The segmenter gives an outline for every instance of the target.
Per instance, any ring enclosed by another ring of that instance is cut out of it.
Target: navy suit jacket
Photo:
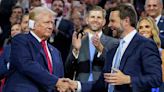
[[[161,48],[163,48],[164,50],[164,16],[161,16],[161,17],[157,25],[159,29],[160,33],[161,44]]]
[[[10,61],[10,56],[11,48],[11,44],[6,44],[8,45],[4,46],[4,48],[3,52],[0,56],[0,79],[3,79],[9,72],[7,68],[7,63],[11,62]]]
[[[124,53],[122,58],[121,61],[119,69],[125,74],[130,76],[131,78],[131,84],[125,85],[115,86],[115,91],[113,92],[151,92],[151,88],[154,87],[158,87],[161,85],[162,81],[161,60],[158,49],[155,43],[141,36],[137,33],[132,40]],[[85,92],[107,92],[108,84],[104,82],[104,80],[103,73],[108,72],[112,71],[111,70],[111,69],[113,58],[117,49],[117,47],[115,47],[115,48],[108,52],[107,51],[106,59],[106,63],[104,69],[104,70],[99,80],[94,83],[82,83],[82,91]]]
[[[56,89],[54,88],[57,82],[59,77],[64,77],[63,66],[61,58],[59,51],[52,46],[48,44],[48,47],[50,51],[52,57],[53,69],[53,74],[50,74],[48,70],[47,64],[46,57],[40,43],[38,42],[36,38],[29,33],[30,34],[20,34],[16,36],[12,39],[11,48],[11,62],[10,69],[15,71],[9,76],[8,77],[6,83],[4,87],[3,92],[56,92]]]

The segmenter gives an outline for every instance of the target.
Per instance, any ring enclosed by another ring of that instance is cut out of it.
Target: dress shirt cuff
[[[72,50],[73,55],[75,58],[76,59],[77,59],[79,55],[79,51],[75,49]]]
[[[76,81],[78,85],[76,92],[81,92],[81,90],[82,90],[80,81]]]

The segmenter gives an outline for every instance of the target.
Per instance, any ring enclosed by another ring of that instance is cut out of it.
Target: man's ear
[[[86,16],[85,21],[88,26],[88,17],[87,18]]]
[[[106,19],[104,19],[103,22],[103,27],[106,23]]]
[[[28,25],[30,29],[34,29],[35,23],[35,21],[30,19],[29,22],[29,24]]]

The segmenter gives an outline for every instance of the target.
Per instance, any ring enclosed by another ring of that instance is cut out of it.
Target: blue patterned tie
[[[95,47],[92,42],[91,39],[89,43],[90,56],[90,73],[88,81],[93,81],[93,77],[92,68],[92,64],[94,57],[95,51]]]
[[[119,69],[121,58],[121,54],[123,46],[123,44],[126,42],[122,39],[121,39],[118,47],[115,55],[115,60],[113,60],[113,63],[112,68]],[[108,92],[113,92],[114,90],[114,85],[110,85],[109,83],[108,88]],[[111,73],[115,73],[114,72],[111,68]]]

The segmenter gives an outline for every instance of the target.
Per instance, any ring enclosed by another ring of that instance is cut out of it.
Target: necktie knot
[[[46,46],[46,42],[47,41],[43,40],[41,42],[42,47]]]

